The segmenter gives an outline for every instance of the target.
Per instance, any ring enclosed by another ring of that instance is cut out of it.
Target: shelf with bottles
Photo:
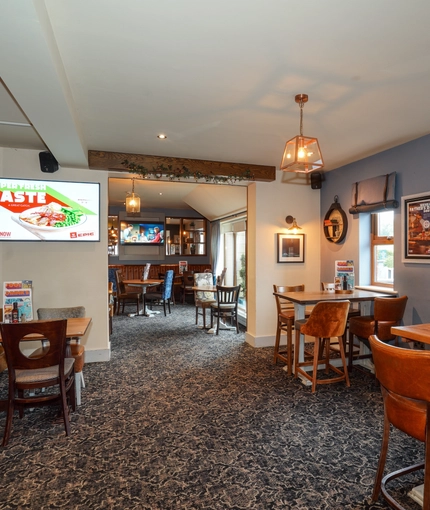
[[[205,219],[195,218],[166,218],[166,256],[181,255],[206,255],[207,228]]]

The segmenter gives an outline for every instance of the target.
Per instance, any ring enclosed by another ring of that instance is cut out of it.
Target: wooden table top
[[[212,292],[216,292],[217,290],[216,286],[193,286],[192,289],[193,290],[197,291]]]
[[[144,280],[138,279],[130,279],[126,280],[123,280],[123,283],[127,285],[131,285],[150,286],[155,286],[164,283],[164,279],[148,279]]]
[[[89,326],[92,320],[92,317],[86,317],[82,318],[67,318],[66,337],[71,338],[83,337],[86,333]],[[1,332],[0,334],[0,342],[1,340]],[[35,335],[35,339],[36,337],[39,335]]]
[[[333,301],[348,300],[353,302],[366,301],[372,301],[376,297],[395,297],[390,293],[385,293],[368,291],[366,290],[355,289],[347,293],[338,293],[327,291],[310,291],[288,292],[274,292],[273,294],[282,298],[288,299],[289,301],[303,305],[314,304],[320,301]]]
[[[424,324],[413,325],[407,326],[396,326],[391,328],[392,334],[412,340],[430,344],[430,326],[429,322]]]

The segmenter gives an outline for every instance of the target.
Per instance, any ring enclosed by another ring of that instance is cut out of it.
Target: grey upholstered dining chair
[[[76,338],[70,343],[71,353],[72,356],[75,360],[75,376],[76,398],[77,405],[81,405],[81,387],[85,388],[85,383],[83,375],[83,371],[85,350],[84,346],[80,344],[80,339]],[[40,308],[37,310],[38,320],[55,319],[59,319],[78,318],[85,317],[86,314],[85,307],[81,306],[77,306],[73,307],[51,308]]]

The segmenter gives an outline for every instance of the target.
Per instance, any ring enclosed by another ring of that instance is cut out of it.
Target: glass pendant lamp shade
[[[281,164],[280,169],[284,171],[307,173],[323,168],[324,164],[318,141],[316,138],[313,138],[301,136],[297,136],[286,142]]]
[[[300,105],[300,134],[288,141],[286,143],[280,167],[281,170],[285,171],[303,173],[309,173],[313,171],[322,169],[324,165],[323,159],[317,138],[303,136],[303,106],[308,100],[308,96],[304,94],[295,95],[295,101]]]
[[[132,192],[128,192],[126,196],[126,212],[129,214],[135,214],[140,213],[140,199],[139,195],[134,192],[134,180],[133,178]]]

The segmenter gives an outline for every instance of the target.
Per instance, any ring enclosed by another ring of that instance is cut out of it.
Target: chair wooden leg
[[[389,440],[390,428],[390,424],[384,411],[384,423],[382,444],[381,449],[376,476],[375,477],[374,487],[372,495],[372,502],[377,502],[378,498],[381,491],[381,485],[387,454]]]
[[[292,375],[292,365],[293,361],[292,357],[293,353],[293,346],[292,331],[292,327],[293,323],[292,322],[288,322],[287,327],[287,365],[288,375]]]
[[[14,410],[14,404],[13,400],[10,396],[9,399],[7,410],[7,414],[4,432],[2,446],[6,446],[8,444],[10,436],[12,426],[12,422]]]
[[[320,341],[316,336],[314,344],[314,354],[313,365],[312,386],[312,392],[313,394],[316,390],[317,378],[318,365],[320,346]],[[321,340],[324,342],[324,339]]]
[[[279,318],[278,319],[277,326],[277,330],[275,340],[274,354],[274,358],[273,363],[276,364],[279,350],[281,334],[281,326]]]
[[[353,367],[353,344],[354,336],[349,329],[348,336],[348,371],[351,372]]]
[[[346,386],[350,388],[350,383],[347,365],[345,351],[345,345],[344,343],[345,337],[343,336],[339,337],[338,338],[339,346],[339,350],[342,362],[343,370],[344,370]]]
[[[219,333],[219,328],[220,318],[220,314],[218,311],[217,318],[217,328],[216,335],[220,334]]]
[[[61,407],[66,434],[66,436],[69,436],[71,432],[70,426],[69,415],[69,410],[67,400],[66,390],[65,388],[64,379],[63,381],[60,385],[61,387],[60,391],[61,395]]]

